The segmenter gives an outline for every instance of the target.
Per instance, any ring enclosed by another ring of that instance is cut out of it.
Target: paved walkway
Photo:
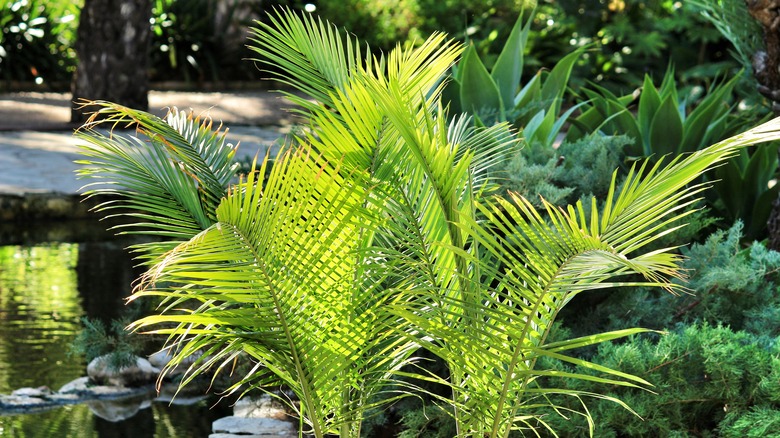
[[[72,160],[78,159],[78,142],[72,135],[74,126],[69,124],[70,110],[70,95],[66,93],[14,93],[0,95],[0,196],[24,196],[28,194],[44,194],[48,193],[70,195],[76,194],[82,183],[75,178],[74,171],[77,166]],[[232,143],[240,142],[239,154],[252,156],[259,151],[263,155],[278,138],[288,131],[293,119],[289,111],[291,105],[278,94],[261,91],[233,93],[227,92],[193,93],[152,91],[149,96],[151,112],[164,116],[167,107],[175,107],[209,115],[217,122],[221,121],[229,128],[228,141]]]

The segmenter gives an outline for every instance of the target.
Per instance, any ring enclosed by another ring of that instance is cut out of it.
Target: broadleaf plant
[[[618,133],[632,137],[635,141],[625,149],[629,160],[649,159],[655,160],[668,155],[675,156],[696,151],[736,133],[745,125],[745,118],[733,115],[732,94],[740,79],[741,73],[729,80],[724,80],[714,86],[695,104],[681,97],[674,80],[674,72],[670,67],[658,89],[649,76],[645,76],[644,83],[637,98],[633,95],[617,96],[604,88],[596,85],[582,91],[589,100],[583,104],[581,114],[571,119],[572,125],[567,134],[567,141],[595,133],[610,135]],[[708,173],[707,178],[713,180],[718,197],[716,206],[731,224],[738,219],[746,224],[746,238],[760,238],[771,211],[771,204],[778,189],[771,187],[777,170],[777,158],[768,153],[768,147],[752,152],[744,150],[722,167]]]
[[[523,140],[530,145],[553,146],[564,124],[577,107],[570,108],[565,113],[560,114],[567,85],[574,65],[585,49],[580,48],[565,56],[549,71],[539,70],[526,84],[521,83],[524,60],[524,53],[534,15],[532,11],[527,18],[520,14],[492,69],[488,71],[472,43],[467,47],[461,60],[453,69],[450,82],[444,94],[445,100],[450,106],[453,113],[465,112],[473,116],[478,124],[488,125],[501,122],[510,122],[515,128],[523,130]]]
[[[601,132],[608,135],[617,133],[632,136],[636,141],[627,151],[633,157],[651,157],[657,159],[668,154],[678,154],[696,151],[732,135],[739,126],[734,125],[734,119],[729,117],[732,109],[731,97],[740,75],[716,85],[698,102],[691,102],[681,96],[674,79],[674,70],[669,68],[658,89],[647,74],[637,100],[634,93],[619,97],[603,87],[592,84],[593,90],[585,88],[583,92],[588,100],[582,107],[582,114],[571,119],[572,125],[566,139],[573,140],[592,133]]]
[[[777,137],[780,123],[775,121],[681,159],[633,170],[620,189],[613,183],[601,214],[594,205],[586,216],[582,202],[561,210],[546,204],[549,222],[521,196],[499,197],[492,165],[504,159],[517,140],[505,124],[474,128],[467,116],[450,115],[441,101],[442,80],[463,49],[438,34],[416,48],[399,48],[382,57],[364,56],[359,44],[318,19],[281,9],[252,31],[251,45],[264,62],[277,64],[276,78],[302,92],[300,113],[307,118],[306,130],[289,140],[266,177],[268,158],[238,183],[214,177],[231,165],[220,136],[208,134],[210,125],[173,111],[166,122],[145,113],[103,101],[100,121],[90,122],[79,131],[86,157],[81,175],[111,184],[91,186],[91,195],[120,195],[101,204],[99,210],[119,212],[135,223],[128,232],[162,233],[174,241],[137,248],[151,255],[133,298],[162,297],[160,312],[135,322],[132,328],[166,334],[175,354],[171,368],[196,351],[206,352],[188,371],[183,384],[210,370],[227,370],[236,359],[249,358],[255,365],[233,389],[288,387],[301,402],[291,405],[301,418],[301,435],[358,437],[366,412],[422,390],[415,381],[436,381],[450,386],[451,397],[437,396],[452,407],[459,437],[507,437],[511,430],[547,427],[537,408],[550,405],[549,394],[616,399],[598,394],[539,387],[537,378],[555,373],[535,366],[541,356],[598,369],[600,376],[571,373],[560,377],[647,388],[646,380],[566,355],[567,351],[644,331],[633,328],[551,343],[546,338],[560,308],[578,293],[614,285],[657,285],[675,290],[679,259],[672,248],[642,252],[643,248],[668,231],[668,225],[688,213],[685,209],[705,187],[689,183],[745,146]],[[421,346],[442,357],[450,371],[446,381],[427,372],[412,356]],[[119,130],[103,136],[96,129],[107,123],[130,123],[145,141]]]

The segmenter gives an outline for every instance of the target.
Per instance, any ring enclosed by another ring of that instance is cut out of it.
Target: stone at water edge
[[[53,394],[52,390],[45,386],[35,388],[25,387],[14,390],[11,394],[12,396],[27,397],[44,398],[49,396]]]
[[[151,365],[161,370],[171,361],[174,355],[170,348],[167,348],[156,352],[149,356],[148,359]],[[167,376],[172,377],[185,373],[189,366],[202,357],[202,352],[197,353],[189,356],[182,362],[174,368],[167,371]]]
[[[267,418],[245,418],[233,416],[220,418],[212,423],[212,431],[216,434],[224,433],[224,434],[247,435],[270,436],[297,437],[297,432],[293,423],[285,421]]]
[[[234,405],[233,410],[234,416],[246,418],[268,418],[280,420],[290,420],[286,407],[278,400],[267,394],[265,394],[257,398],[251,399],[243,398],[238,400]]]
[[[123,367],[117,370],[110,369],[109,365],[108,354],[94,359],[87,365],[87,373],[91,381],[97,384],[119,386],[140,386],[149,384],[155,382],[161,370],[151,365],[148,360],[138,357],[134,365]]]

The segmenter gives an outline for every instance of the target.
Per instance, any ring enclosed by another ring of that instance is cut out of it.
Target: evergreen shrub
[[[599,400],[588,405],[598,426],[599,436],[691,436],[766,437],[776,430],[780,400],[780,300],[777,293],[780,268],[780,253],[769,250],[759,241],[745,248],[741,244],[742,224],[738,222],[728,230],[717,230],[704,242],[682,250],[687,259],[683,267],[689,274],[690,295],[674,296],[665,292],[646,288],[629,293],[617,290],[605,292],[600,299],[575,301],[563,314],[562,332],[554,335],[568,338],[629,325],[635,325],[669,331],[666,335],[636,336],[626,342],[605,344],[582,353],[588,360],[630,373],[645,376],[655,385],[652,392],[626,390],[615,387],[610,394],[627,402],[646,421],[633,421],[630,412]],[[563,436],[587,436],[587,426],[575,416],[567,420],[551,412],[548,419]],[[586,381],[561,383],[577,390],[598,390],[598,386]],[[559,364],[550,364],[562,370],[567,369]],[[580,402],[570,401],[573,408]]]

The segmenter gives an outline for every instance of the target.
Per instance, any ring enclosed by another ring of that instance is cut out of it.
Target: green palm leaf
[[[139,328],[162,323],[177,323],[177,327],[156,329],[157,333],[170,333],[182,356],[208,344],[212,361],[230,361],[239,351],[248,354],[261,366],[242,382],[257,385],[281,381],[301,397],[301,416],[307,418],[314,434],[338,433],[342,427],[359,430],[358,405],[363,405],[381,389],[390,372],[403,364],[413,343],[388,335],[380,318],[382,305],[381,278],[367,275],[368,264],[357,250],[373,220],[365,204],[368,194],[358,185],[352,185],[338,176],[338,169],[330,166],[308,149],[298,149],[278,159],[264,187],[250,175],[248,181],[234,188],[217,209],[217,222],[202,233],[171,251],[149,274],[137,296],[160,295],[180,307],[187,301],[203,302],[205,306],[193,311],[178,311],[169,305],[167,313],[148,317],[136,323]],[[352,395],[349,389],[363,384],[360,394]],[[193,370],[191,378],[206,369]]]
[[[171,110],[164,120],[153,115],[108,102],[91,102],[102,109],[98,112],[106,118],[99,122],[88,122],[74,135],[84,142],[80,152],[87,158],[78,162],[86,166],[78,170],[79,177],[99,180],[85,186],[87,196],[109,195],[113,198],[96,206],[97,211],[117,212],[113,216],[126,216],[139,221],[119,228],[129,228],[129,232],[154,235],[181,241],[188,239],[213,223],[215,209],[235,172],[236,164],[232,161],[236,150],[225,142],[226,131],[214,130],[210,119],[201,120],[190,113]],[[121,125],[134,128],[136,133],[112,131],[108,136],[96,129],[103,124]],[[141,246],[155,255],[171,247],[167,244],[151,243]]]
[[[473,246],[478,245],[482,251],[466,250],[467,246],[447,248],[461,256],[470,268],[466,270],[453,269],[451,274],[460,278],[463,290],[446,295],[435,289],[416,288],[416,292],[427,298],[400,303],[393,309],[428,337],[425,346],[446,360],[450,368],[459,433],[464,436],[507,436],[529,408],[538,405],[540,395],[556,393],[557,389],[536,387],[540,378],[554,375],[600,381],[611,384],[645,387],[650,384],[642,379],[562,354],[569,349],[639,332],[638,329],[546,345],[545,339],[560,309],[576,294],[598,288],[643,284],[676,290],[681,287],[670,280],[681,277],[678,268],[680,257],[669,248],[644,253],[638,252],[663,233],[669,224],[689,214],[679,206],[692,202],[704,187],[690,184],[704,171],[723,162],[745,146],[765,141],[778,135],[780,119],[663,166],[659,164],[631,172],[620,192],[613,181],[607,203],[600,215],[594,201],[590,214],[585,214],[581,203],[562,210],[546,203],[547,221],[524,198],[513,196],[511,202],[500,199],[479,201],[475,206],[486,219],[483,224],[472,217],[460,216],[458,225]],[[602,373],[605,377],[576,374],[564,375],[534,368],[537,361],[542,355],[587,367]]]
[[[404,324],[399,316],[386,310],[406,285],[393,256],[417,261],[428,248],[433,271],[449,271],[454,262],[452,255],[432,242],[457,240],[460,231],[446,220],[460,209],[471,210],[472,192],[466,189],[475,182],[487,190],[497,154],[515,141],[505,126],[476,130],[462,118],[449,124],[439,101],[443,77],[461,50],[436,34],[416,49],[397,49],[385,59],[349,63],[345,69],[321,67],[322,43],[338,51],[340,38],[330,27],[286,15],[280,31],[257,30],[267,52],[286,57],[289,45],[311,44],[301,48],[291,76],[301,74],[328,92],[324,102],[306,106],[311,122],[308,132],[292,142],[297,146],[278,158],[267,180],[255,181],[254,176],[227,191],[206,228],[187,241],[179,242],[150,268],[135,297],[162,296],[162,313],[139,320],[134,327],[168,335],[177,355],[171,366],[198,350],[206,350],[209,357],[192,367],[185,383],[212,368],[223,369],[239,355],[249,355],[258,365],[240,382],[255,387],[283,383],[300,396],[300,414],[315,435],[357,436],[362,416],[416,350],[418,343],[393,329]],[[192,169],[195,176],[205,169]]]

